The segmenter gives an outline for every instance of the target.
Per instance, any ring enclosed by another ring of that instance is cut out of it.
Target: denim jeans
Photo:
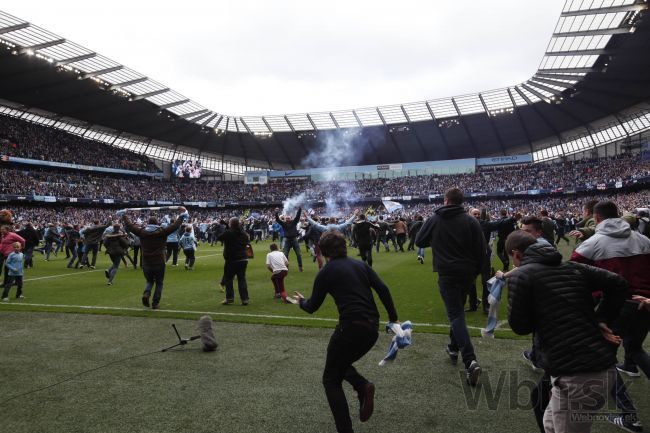
[[[118,254],[114,255],[112,254],[111,253],[110,258],[112,262],[112,266],[108,269],[109,276],[107,281],[112,282],[116,274],[123,256],[123,255]]]
[[[439,275],[438,283],[441,296],[445,305],[448,319],[450,323],[450,337],[449,350],[456,352],[460,350],[465,368],[469,367],[472,361],[476,359],[465,321],[464,304],[464,300],[467,292],[475,282],[475,277],[471,276],[461,276]]]
[[[302,259],[300,247],[300,244],[297,238],[286,238],[285,236],[283,243],[283,252],[285,256],[288,260],[290,250],[293,249],[297,257],[297,261],[299,268],[302,268]]]
[[[27,267],[32,267],[33,265],[33,258],[34,246],[26,246],[24,252],[24,266]]]

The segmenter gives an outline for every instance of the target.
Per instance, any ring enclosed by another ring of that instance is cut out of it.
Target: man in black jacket
[[[531,234],[517,230],[508,237],[505,248],[517,268],[509,277],[509,305],[508,318],[511,329],[516,333],[522,335],[534,332],[538,335],[547,373],[551,376],[552,390],[551,399],[544,413],[543,423],[547,432],[590,432],[591,421],[589,415],[603,407],[616,379],[616,349],[621,340],[608,328],[615,322],[624,303],[628,287],[627,282],[621,277],[611,272],[572,262],[562,263],[562,256],[554,247],[539,243]],[[598,309],[594,312],[591,294],[594,287],[603,288],[603,297]]]
[[[373,239],[372,238],[371,230],[379,230],[379,226],[367,220],[364,214],[358,215],[359,221],[354,224],[353,232],[361,257],[361,259],[371,267],[373,263],[372,254]]]
[[[25,239],[24,262],[25,268],[33,268],[33,255],[34,249],[38,246],[40,241],[38,233],[30,221],[21,229],[16,233],[24,239]]]
[[[466,325],[464,311],[464,301],[471,286],[476,284],[476,277],[480,274],[486,254],[486,245],[483,232],[477,220],[465,212],[461,205],[464,197],[462,191],[453,187],[445,193],[444,205],[435,210],[434,215],[427,219],[417,235],[415,243],[420,248],[432,247],[433,269],[438,272],[438,282],[440,293],[444,302],[450,326],[450,342],[446,350],[452,362],[456,364],[460,350],[466,371],[468,385],[475,386],[478,382],[481,370],[476,358]]]
[[[289,258],[288,254],[292,248],[295,251],[300,272],[303,272],[301,251],[299,241],[298,242],[299,234],[297,226],[300,221],[301,209],[299,206],[296,215],[292,220],[290,216],[285,216],[285,220],[281,219],[277,211],[275,215],[276,220],[282,227],[284,231],[283,252],[287,258]]]
[[[100,225],[98,220],[95,220],[92,226],[83,229],[84,249],[82,260],[81,259],[82,267],[87,266],[92,269],[95,269],[97,255],[104,231],[113,223],[110,219],[105,225]],[[89,253],[92,253],[92,263],[88,259]]]
[[[222,282],[225,287],[226,293],[226,297],[222,304],[227,305],[234,303],[234,295],[233,280],[236,275],[238,284],[238,289],[242,305],[248,305],[249,301],[249,297],[247,288],[246,273],[248,259],[246,251],[249,240],[248,234],[243,231],[240,226],[240,222],[238,218],[234,217],[229,220],[229,227],[215,239],[224,243],[224,250],[223,254],[225,261]]]
[[[328,262],[316,276],[311,297],[306,299],[297,291],[296,295],[301,309],[311,314],[319,309],[328,293],[332,296],[339,312],[339,321],[328,344],[326,361],[322,380],[329,405],[334,417],[338,433],[353,433],[349,409],[342,385],[343,379],[351,384],[357,393],[360,403],[360,422],[366,422],[373,413],[375,386],[355,370],[352,364],[363,357],[374,345],[378,337],[379,314],[371,288],[375,291],[387,311],[390,322],[399,323],[397,313],[389,289],[372,269],[364,263],[347,257],[346,239],[339,231],[327,231],[322,236],[320,242],[321,249]]]

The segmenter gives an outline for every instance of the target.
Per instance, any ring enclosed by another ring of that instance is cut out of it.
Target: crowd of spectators
[[[143,155],[87,139],[59,130],[5,116],[0,116],[0,155],[4,155],[38,160],[59,162],[149,172],[159,172],[153,161]]]
[[[650,161],[641,161],[637,155],[624,155],[613,158],[515,166],[480,168],[473,174],[416,176],[387,179],[367,179],[350,182],[317,182],[306,180],[289,180],[275,181],[265,185],[248,185],[241,182],[205,180],[188,181],[152,179],[144,177],[129,177],[74,171],[63,172],[51,170],[4,166],[0,174],[0,194],[35,195],[100,199],[194,201],[251,201],[273,203],[304,193],[307,200],[325,200],[329,197],[343,198],[347,201],[385,197],[417,196],[426,197],[430,194],[442,194],[451,187],[458,187],[467,193],[477,192],[512,192],[545,189],[555,190],[580,188],[596,189],[599,184],[630,180],[650,176]]]
[[[622,213],[632,213],[638,208],[647,208],[650,203],[648,190],[637,192],[575,196],[495,200],[468,198],[464,204],[466,208],[485,208],[493,218],[497,218],[501,209],[506,209],[511,213],[519,212],[523,215],[538,213],[540,209],[545,209],[551,214],[563,213],[565,215],[581,216],[583,204],[591,200],[609,200],[616,203]],[[14,220],[20,222],[31,221],[39,225],[56,222],[58,223],[83,224],[96,220],[105,221],[111,218],[117,220],[116,209],[92,207],[83,207],[9,206],[14,214]],[[282,211],[274,206],[259,206],[261,207],[204,208],[190,209],[191,219],[200,222],[227,220],[232,217],[256,218],[272,221],[276,212]],[[438,201],[434,202],[404,203],[403,209],[392,214],[392,217],[402,216],[408,219],[418,215],[429,217],[435,208],[442,204]],[[342,218],[349,216],[355,208],[372,217],[379,215],[388,215],[381,204],[361,205],[350,204],[349,207],[336,209],[336,215]],[[320,216],[330,216],[324,206],[315,206],[309,210]],[[165,211],[158,215],[159,219],[165,218]],[[139,215],[143,218],[149,214],[141,213]]]

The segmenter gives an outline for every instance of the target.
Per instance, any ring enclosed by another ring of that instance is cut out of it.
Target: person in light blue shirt
[[[7,271],[2,298],[2,302],[8,302],[9,298],[8,298],[10,289],[13,284],[17,285],[16,299],[23,299],[24,297],[22,293],[23,283],[23,277],[24,273],[23,264],[24,257],[21,251],[21,245],[18,241],[12,244],[13,250],[8,256],[5,262],[6,271]]]
[[[313,229],[318,231],[322,233],[329,230],[334,230],[343,233],[345,229],[351,225],[359,213],[358,208],[354,213],[349,219],[339,225],[335,217],[330,217],[330,223],[325,225],[319,223],[314,220],[309,216],[308,212],[305,211],[304,214],[309,223],[313,225]]]
[[[192,270],[195,262],[195,250],[198,243],[195,236],[192,231],[192,226],[188,225],[185,229],[184,233],[180,238],[178,243],[183,250],[185,257],[185,270]]]
[[[168,235],[166,242],[167,249],[166,256],[166,261],[169,261],[170,258],[173,258],[172,266],[177,266],[178,261],[179,245],[179,231],[174,231]],[[163,224],[162,227],[165,227],[169,224]]]

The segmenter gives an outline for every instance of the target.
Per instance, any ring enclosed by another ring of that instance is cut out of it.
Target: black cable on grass
[[[22,397],[45,390],[62,384],[73,380],[85,374],[99,370],[115,364],[150,355],[163,352],[160,350],[150,352],[146,353],[132,356],[107,363],[94,368],[83,371],[61,381],[39,388],[28,391],[11,397],[0,402],[0,405],[3,405],[8,402],[16,399]]]

